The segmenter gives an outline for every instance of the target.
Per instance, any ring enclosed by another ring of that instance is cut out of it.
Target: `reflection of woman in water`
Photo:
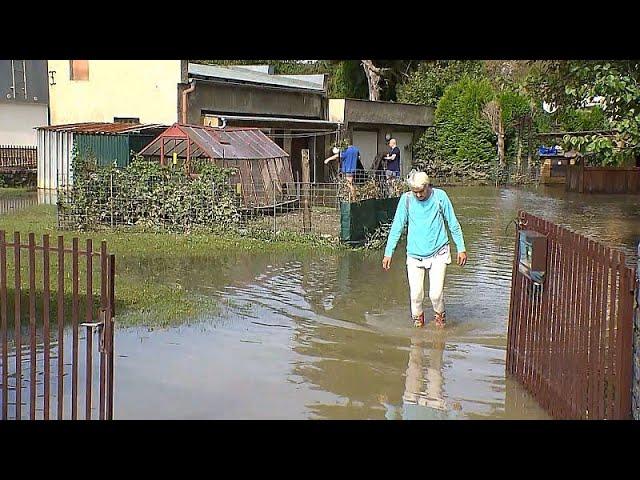
[[[450,413],[444,398],[442,369],[443,365],[443,356],[445,344],[444,340],[436,337],[432,343],[417,335],[411,338],[408,366],[406,372],[405,390],[402,398],[403,402],[402,411],[397,407],[382,402],[387,410],[385,415],[386,419],[414,419],[429,420],[450,418]]]

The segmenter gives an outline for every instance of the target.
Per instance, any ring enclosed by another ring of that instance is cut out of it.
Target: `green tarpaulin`
[[[399,199],[399,197],[394,198],[378,199],[371,199],[353,203],[345,202],[341,202],[340,207],[341,220],[340,237],[342,242],[352,245],[362,245],[366,240],[367,234],[373,233],[382,223],[390,223],[393,219]]]

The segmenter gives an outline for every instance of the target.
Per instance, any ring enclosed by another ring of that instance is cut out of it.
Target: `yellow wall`
[[[70,60],[48,60],[48,71],[55,71],[55,85],[49,85],[51,125],[87,122],[113,122],[114,117],[138,117],[142,123],[152,123],[171,124],[178,121],[178,84],[181,80],[180,60],[89,60],[89,81],[70,81]]]
[[[334,122],[344,123],[345,99],[329,99],[329,121]]]

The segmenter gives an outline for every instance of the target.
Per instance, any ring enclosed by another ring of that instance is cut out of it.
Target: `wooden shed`
[[[240,192],[245,206],[251,208],[273,206],[275,197],[276,204],[281,202],[285,191],[293,181],[293,177],[289,155],[259,129],[255,128],[221,128],[176,123],[158,136],[141,151],[141,155],[158,159],[162,165],[172,164],[175,155],[189,172],[193,159],[206,159],[221,167],[234,168],[237,172],[231,179]]]

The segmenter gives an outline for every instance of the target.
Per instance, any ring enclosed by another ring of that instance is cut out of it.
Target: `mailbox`
[[[544,280],[547,262],[547,237],[541,233],[529,230],[521,230],[519,233],[519,272],[537,284],[542,284]]]

